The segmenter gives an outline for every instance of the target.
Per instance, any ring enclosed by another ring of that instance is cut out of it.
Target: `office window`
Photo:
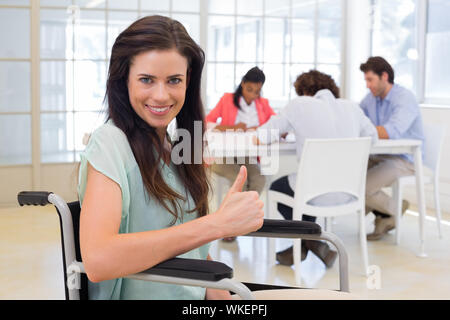
[[[418,47],[416,39],[417,31],[416,11],[417,9],[417,0],[372,0],[373,10],[372,52],[372,56],[383,56],[392,66],[395,72],[395,82],[409,89],[418,94],[417,80],[418,60]]]
[[[4,44],[0,49],[0,122],[0,165],[31,164],[32,155],[31,136],[40,134],[40,149],[32,151],[42,163],[72,162],[79,160],[79,154],[83,149],[82,140],[85,133],[89,133],[104,122],[104,93],[111,48],[117,35],[139,17],[155,14],[165,15],[179,20],[198,43],[204,46],[207,62],[205,67],[206,85],[203,89],[206,97],[205,105],[207,109],[214,107],[223,92],[233,92],[247,70],[256,65],[265,71],[267,78],[263,93],[275,109],[280,108],[295,95],[293,83],[299,73],[315,68],[330,73],[339,84],[341,73],[340,45],[341,41],[341,0],[253,0],[249,1],[195,0],[101,0],[39,0],[39,32],[32,33],[31,18],[31,9],[36,3],[29,0],[0,0],[0,42]],[[32,120],[31,109],[38,110],[39,132],[31,131]],[[17,123],[17,127],[23,128],[12,138],[6,139],[10,123]],[[39,36],[37,52],[31,60],[32,34]],[[32,81],[36,81],[40,93],[32,96]],[[200,12],[206,8],[206,20],[200,21]],[[6,31],[15,29],[14,34]],[[205,43],[200,43],[200,39],[205,39]]]
[[[133,12],[115,11],[108,12],[107,38],[108,44],[107,55],[108,59],[110,58],[111,50],[115,40],[120,33],[125,29],[132,23],[140,17],[137,11]]]
[[[297,0],[285,0],[277,1],[263,0],[241,1],[228,1],[210,0],[208,13],[207,92],[206,109],[213,109],[224,92],[234,92],[246,72],[253,66],[259,66],[267,76],[262,95],[269,99],[271,106],[277,109],[281,108],[296,94],[292,84],[299,73],[315,68],[332,75],[339,85],[341,74],[341,1]]]
[[[109,12],[105,11],[104,6],[99,2],[75,1],[79,6],[73,6],[69,8],[58,7],[56,3],[41,2],[40,19],[40,103],[41,147],[40,154],[42,163],[71,162],[78,160],[78,154],[85,147],[81,144],[84,133],[89,133],[103,122],[102,103],[105,89],[108,49],[112,45],[108,40],[108,35],[114,36],[118,25],[122,22],[119,11],[111,12],[111,19],[106,23]],[[78,132],[79,127],[87,130],[84,132]],[[124,14],[124,19],[129,18],[128,12]],[[110,2],[113,7],[117,2]]]
[[[12,113],[10,114],[0,114],[0,165],[8,165],[31,164],[31,116],[28,114],[16,114]]]
[[[117,36],[122,31],[138,18],[149,15],[158,14],[172,17],[182,22],[195,41],[200,40],[200,0],[174,0],[170,1],[138,0],[127,1],[117,0],[94,1],[82,0],[65,1],[41,0],[40,17],[40,83],[41,163],[51,163],[79,161],[79,154],[84,148],[82,141],[85,134],[89,134],[104,122],[106,107],[103,103],[111,49]],[[16,99],[24,99],[27,97],[18,95]],[[20,45],[29,45],[29,40]],[[16,52],[24,52],[19,48]],[[27,106],[22,102],[21,107]]]
[[[30,2],[30,0],[0,0],[0,5],[4,5],[19,6],[29,6]]]
[[[450,86],[450,64],[449,60],[450,54],[450,5],[449,1],[441,0],[430,0],[428,3],[428,12],[426,40],[426,63],[425,68],[426,72],[425,77],[425,99],[431,102],[440,103],[450,103],[450,94],[449,90]]]
[[[30,14],[29,1],[3,1],[0,4],[0,57],[0,165],[14,165],[31,164],[31,156],[32,152],[31,143],[31,87]]]
[[[108,0],[108,7],[109,9],[113,9],[138,10],[138,0],[125,0],[127,1],[119,0]]]

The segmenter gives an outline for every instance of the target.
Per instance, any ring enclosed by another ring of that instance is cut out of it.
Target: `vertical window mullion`
[[[30,47],[31,89],[31,110],[30,114],[31,122],[31,131],[32,135],[31,140],[31,153],[32,175],[32,186],[33,190],[39,190],[41,183],[41,128],[40,121],[41,117],[40,104],[40,1],[33,1],[30,5],[30,39],[31,43]]]
[[[347,21],[347,17],[348,7],[347,2],[343,0],[340,1],[341,9],[340,32],[340,42],[341,50],[339,67],[340,71],[340,93],[341,97],[345,97],[346,88],[347,82],[347,76],[345,72],[344,67],[347,55],[347,23],[344,24],[343,21]]]
[[[75,39],[76,33],[76,15],[74,12],[72,15],[72,46],[73,50],[72,55],[72,85],[71,83],[72,89],[72,110],[68,111],[64,111],[68,114],[69,112],[72,113],[72,124],[73,128],[72,141],[74,148],[73,152],[74,160],[75,161],[76,152],[75,141],[75,68],[76,60],[75,62],[76,43]],[[72,1],[74,4],[74,0]],[[80,15],[81,17],[81,12]]]
[[[422,75],[417,77],[417,96],[419,103],[425,103],[425,93],[426,65],[426,45],[427,23],[428,7],[429,1],[418,1],[418,7],[416,12],[418,24],[417,25],[417,38],[418,62],[416,66],[417,72],[418,75]]]
[[[208,0],[200,0],[200,35],[199,33],[200,41],[200,46],[205,50],[203,51],[208,52],[208,33],[209,15]],[[203,69],[203,73],[201,87],[201,95],[204,107],[207,104],[207,80],[206,82],[207,76],[207,68],[210,68],[206,58],[206,63]]]
[[[109,13],[109,0],[105,2],[105,13],[104,17],[105,21],[104,25],[105,27],[105,57],[107,61],[108,59],[108,37],[109,39],[108,32]]]
[[[290,61],[290,51],[287,45],[286,44],[286,40],[288,39],[287,35],[289,34],[289,21],[284,16],[283,21],[284,30],[283,35],[283,56],[282,69],[283,67],[282,73],[283,77],[282,81],[283,85],[282,84],[283,90],[283,95],[287,94],[286,93],[286,84],[285,82],[287,69],[286,67]],[[288,56],[288,61],[286,61],[286,56]],[[286,55],[286,50],[288,50],[287,54]],[[290,42],[289,40],[289,46],[290,44],[291,40]]]
[[[371,56],[373,53],[373,38],[375,19],[375,0],[371,0],[370,3],[370,20],[371,18],[370,25],[370,29],[369,50]]]
[[[256,65],[259,61],[263,61],[264,51],[264,36],[265,30],[266,10],[266,1],[262,0],[262,4],[263,6],[262,11],[261,24],[259,29],[257,29],[256,50]],[[258,53],[258,48],[261,48],[262,56],[260,57]],[[260,33],[261,30],[261,35]],[[261,44],[260,46],[258,45]]]
[[[314,68],[317,69],[318,67],[318,45],[319,27],[319,16],[318,7],[319,5],[318,0],[315,1],[314,28]]]
[[[233,86],[234,88],[237,79],[236,76],[237,76],[236,71],[237,65],[236,67],[237,51],[237,0],[233,0],[235,1],[234,8],[234,40],[234,48],[233,67]]]
[[[293,66],[292,59],[292,52],[293,32],[293,22],[292,24],[293,16],[293,0],[289,0],[289,14],[288,18],[289,28],[289,77],[290,83],[289,81],[288,99],[291,100],[292,98],[292,87],[293,87],[291,79],[291,67]]]

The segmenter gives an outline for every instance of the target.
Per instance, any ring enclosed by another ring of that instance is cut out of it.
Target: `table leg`
[[[418,197],[418,203],[419,215],[420,223],[419,221],[420,243],[420,250],[418,254],[419,257],[426,257],[427,255],[425,252],[425,224],[426,208],[424,192],[423,169],[422,163],[422,159],[421,146],[416,146],[414,152],[414,159],[416,182],[416,190]]]

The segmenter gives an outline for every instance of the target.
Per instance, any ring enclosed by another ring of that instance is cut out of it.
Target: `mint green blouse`
[[[87,179],[87,166],[88,162],[97,170],[114,181],[120,186],[122,194],[122,212],[119,233],[130,233],[161,229],[170,227],[174,217],[152,197],[149,197],[144,186],[139,168],[125,134],[110,120],[92,133],[89,142],[81,156],[79,175],[78,195],[81,203],[84,197]],[[160,283],[120,278],[96,283],[89,282],[89,299],[171,299],[175,300],[188,299],[205,299],[205,288]],[[177,220],[174,226],[197,218],[197,212],[187,213],[187,211],[195,207],[193,199],[187,191],[178,176],[174,164],[167,165],[161,159],[160,170],[164,180],[171,188],[188,199],[180,204],[183,212]],[[209,244],[194,249],[179,256],[184,258],[207,259]],[[107,199],[99,199],[99,201],[107,201]]]

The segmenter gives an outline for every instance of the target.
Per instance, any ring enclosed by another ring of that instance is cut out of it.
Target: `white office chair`
[[[269,218],[275,216],[277,209],[277,203],[281,203],[293,208],[293,220],[301,220],[302,214],[320,217],[328,217],[339,216],[353,213],[357,213],[359,217],[359,226],[364,275],[368,276],[368,259],[365,224],[365,189],[368,160],[371,144],[371,137],[363,138],[327,139],[306,139],[302,151],[301,159],[298,166],[296,185],[294,198],[279,192],[269,190]],[[353,200],[345,204],[321,206],[311,204],[310,200],[328,193],[345,193],[353,196]],[[301,260],[300,256],[301,242],[294,239],[294,263],[296,284],[301,284],[300,268]],[[269,240],[269,257],[275,257],[275,245],[274,240]]]
[[[441,215],[439,193],[439,179],[440,159],[446,128],[445,126],[431,125],[424,125],[425,144],[424,145],[424,165],[428,168],[431,175],[424,174],[423,180],[425,184],[429,184],[433,185],[436,216],[439,237],[442,238],[441,227]],[[416,181],[414,174],[409,176],[404,176],[397,179],[392,186],[392,194],[397,203],[396,222],[396,236],[395,240],[397,245],[399,243],[401,234],[401,220],[402,216],[401,212],[402,204],[402,190],[404,186],[411,185],[415,185]]]

